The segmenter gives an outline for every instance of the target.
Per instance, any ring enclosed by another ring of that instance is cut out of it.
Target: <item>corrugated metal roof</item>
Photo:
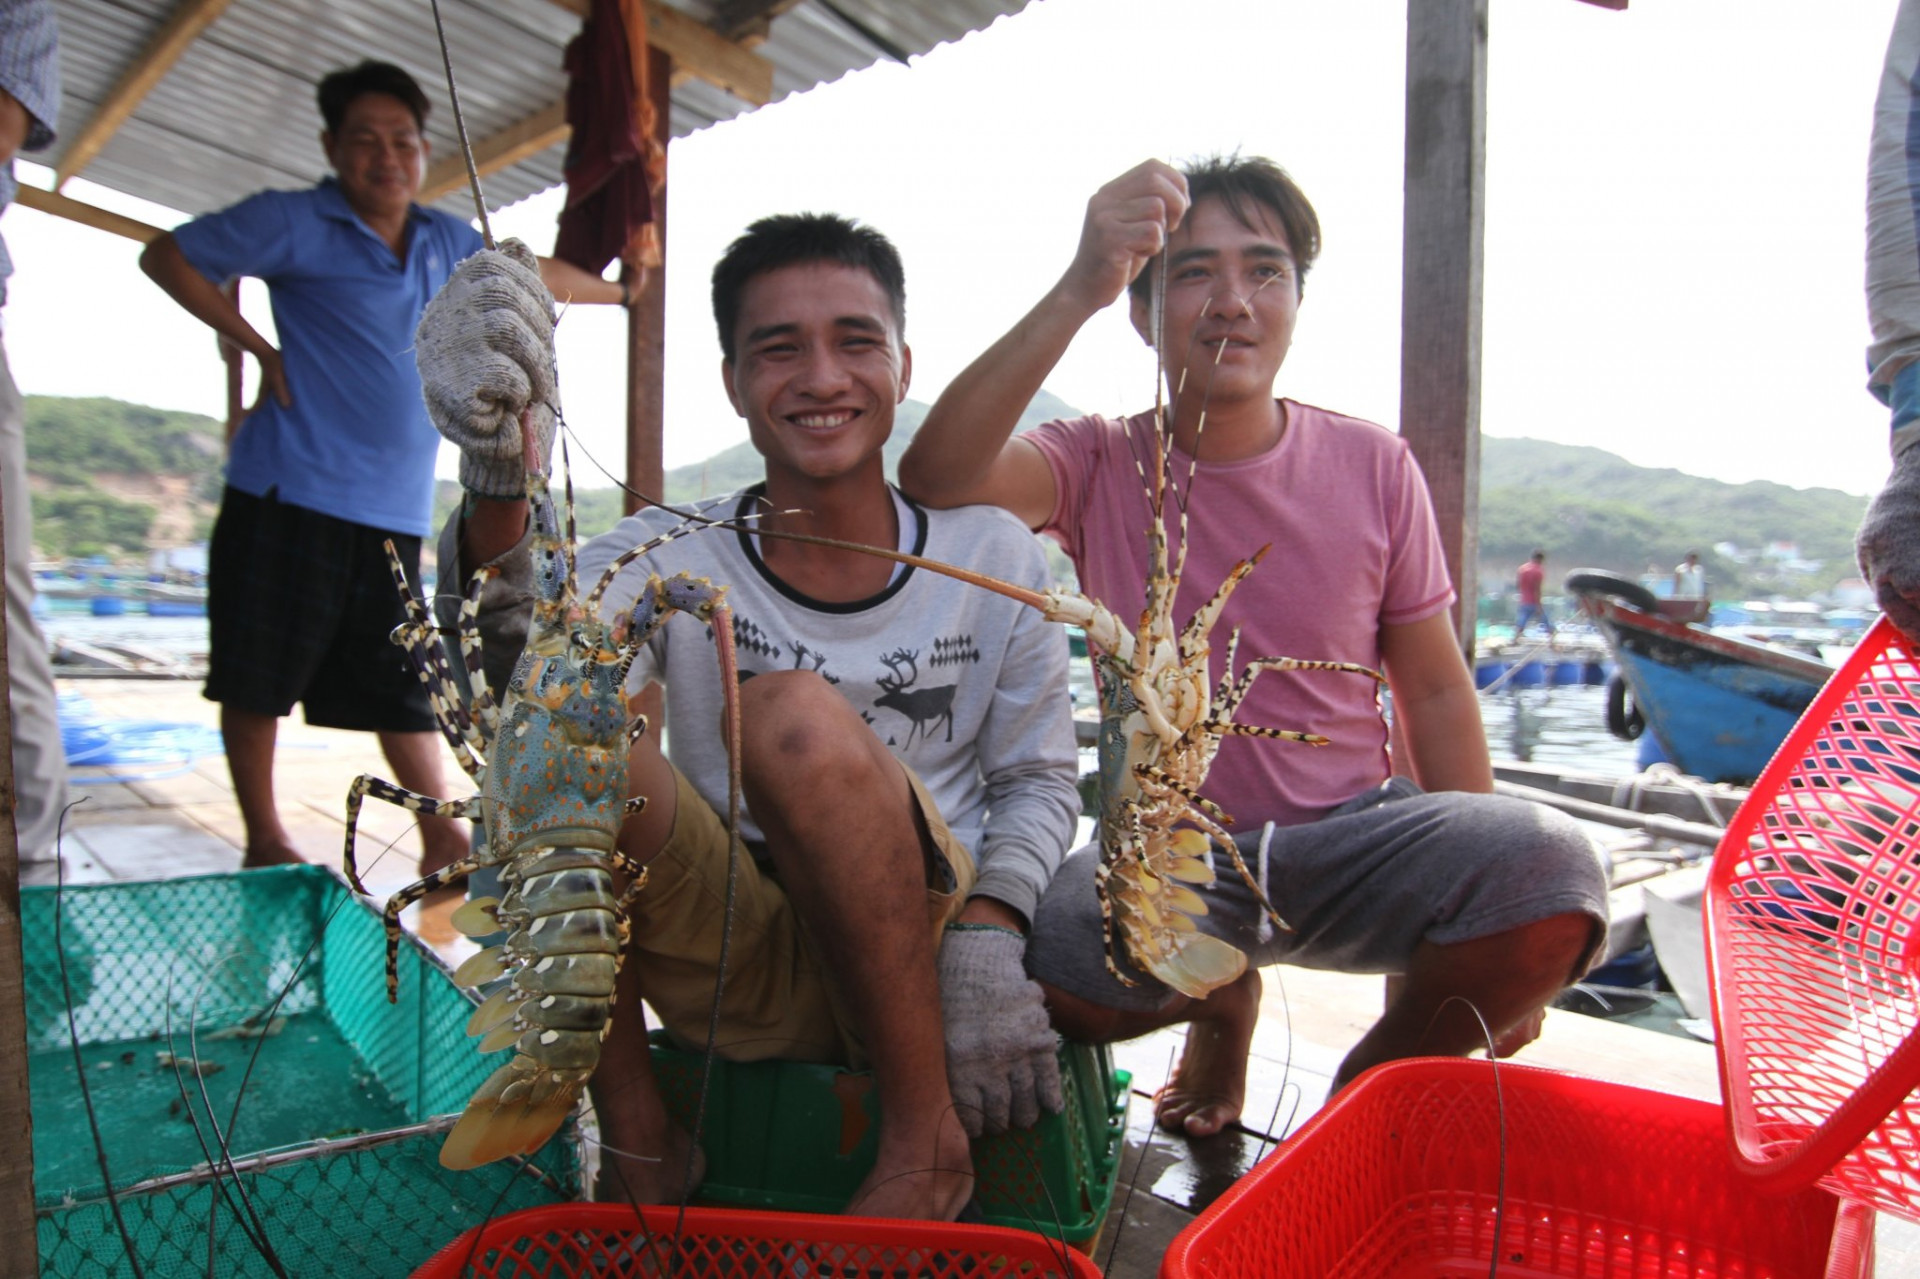
[[[192,214],[220,208],[263,188],[305,186],[329,171],[319,145],[315,85],[326,72],[371,56],[412,70],[435,104],[427,129],[436,161],[459,154],[428,0],[234,0],[176,63],[79,177]],[[772,20],[769,36],[753,50],[773,65],[773,101],[900,53],[920,54],[1024,8],[1028,0],[806,0]],[[563,49],[579,28],[580,18],[552,0],[441,0],[468,135],[475,144],[545,109],[564,96]],[[43,159],[57,167],[100,105],[158,32],[181,0],[57,0],[64,92],[59,145]],[[556,145],[483,179],[488,203],[498,208],[562,182],[563,146]],[[706,81],[692,79],[672,90],[672,134],[681,137],[752,108]],[[718,8],[705,0],[684,0],[671,6],[707,22]],[[436,203],[456,213],[472,209],[464,185]]]

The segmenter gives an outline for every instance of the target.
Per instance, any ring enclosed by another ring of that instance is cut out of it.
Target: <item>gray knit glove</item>
[[[1003,1132],[1011,1126],[1028,1129],[1038,1122],[1042,1109],[1059,1114],[1064,1108],[1055,1034],[1049,1022],[1040,987],[1026,976],[1023,963],[1025,939],[1015,932],[995,927],[948,927],[938,959],[950,1089],[958,1116],[970,1137]]]
[[[1911,447],[1896,456],[1887,485],[1873,498],[1856,538],[1856,552],[1861,572],[1875,592],[1879,606],[1910,642],[1920,642],[1920,447]]]
[[[548,470],[559,402],[555,375],[553,298],[540,278],[537,259],[522,241],[508,239],[496,250],[483,250],[464,260],[426,308],[415,336],[416,356],[428,412],[439,432],[461,449],[460,480],[468,492],[502,499],[524,496],[527,482],[520,414],[529,407],[542,473]]]

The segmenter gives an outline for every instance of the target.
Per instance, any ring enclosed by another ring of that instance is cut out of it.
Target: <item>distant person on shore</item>
[[[1542,597],[1546,557],[1543,550],[1535,549],[1526,562],[1522,563],[1516,571],[1516,588],[1519,600],[1515,629],[1515,639],[1519,640],[1533,621],[1537,620],[1551,643],[1555,638],[1555,629],[1544,608]]]
[[[459,262],[482,247],[481,235],[461,219],[414,204],[430,149],[423,130],[430,103],[402,68],[370,61],[325,76],[318,88],[322,145],[334,174],[308,190],[263,192],[155,238],[139,259],[143,270],[186,310],[261,362],[259,396],[232,440],[225,489],[211,541],[209,575],[210,671],[204,696],[219,703],[227,756],[245,827],[247,867],[302,861],[277,811],[272,780],[278,722],[300,701],[309,724],[376,733],[397,783],[419,793],[444,794],[441,743],[424,689],[388,635],[404,616],[382,545],[390,537],[416,582],[421,539],[429,530],[439,436],[428,419],[414,360],[414,329],[425,307]],[[623,302],[624,286],[544,258],[540,273],[555,293],[579,302]],[[266,281],[281,345],[277,350],[244,317],[220,285],[242,275]],[[423,871],[438,870],[466,852],[468,837],[455,820],[422,815]]]
[[[7,651],[15,806],[13,817],[21,862],[54,858],[60,817],[67,803],[68,774],[57,715],[57,696],[46,642],[30,609],[33,601],[31,494],[26,475],[25,429],[21,398],[0,344],[0,502],[4,503]],[[16,189],[12,163],[16,151],[38,151],[52,145],[60,93],[57,30],[51,0],[0,4],[0,213],[10,204]],[[0,308],[4,307],[12,264],[0,240]]]
[[[1707,583],[1704,565],[1700,563],[1697,552],[1689,550],[1686,554],[1684,560],[1673,569],[1673,593],[1674,598],[1691,599],[1707,599]]]
[[[1051,422],[1016,437],[1017,419],[1089,319],[1125,295],[1136,331],[1164,351],[1173,475],[1191,489],[1175,624],[1197,612],[1241,558],[1270,540],[1287,553],[1268,556],[1228,601],[1213,631],[1215,678],[1237,630],[1240,656],[1286,655],[1384,666],[1413,776],[1392,776],[1378,689],[1364,678],[1267,673],[1235,716],[1242,723],[1324,732],[1332,744],[1305,751],[1294,743],[1237,736],[1223,745],[1200,794],[1234,817],[1238,850],[1293,931],[1269,931],[1252,894],[1223,863],[1197,927],[1248,954],[1248,971],[1197,1000],[1135,971],[1130,985],[1108,972],[1095,846],[1073,852],[1041,901],[1028,949],[1028,969],[1045,989],[1054,1025],[1070,1038],[1104,1043],[1190,1022],[1181,1062],[1154,1104],[1159,1125],[1195,1137],[1214,1134],[1240,1117],[1261,990],[1258,966],[1277,963],[1390,976],[1388,1008],[1336,1070],[1336,1088],[1374,1064],[1418,1054],[1465,1055],[1489,1043],[1504,1056],[1536,1037],[1545,1005],[1604,951],[1609,907],[1599,851],[1567,816],[1495,794],[1477,696],[1448,610],[1454,599],[1425,482],[1405,441],[1382,427],[1276,395],[1320,236],[1316,213],[1292,179],[1269,159],[1208,159],[1181,171],[1151,160],[1102,187],[1088,203],[1079,246],[1063,276],[1020,321],[948,385],[900,462],[902,487],[933,507],[995,502],[1066,547],[1085,590],[1123,615],[1140,606],[1150,559],[1148,503],[1136,459],[1151,455],[1154,414]]]

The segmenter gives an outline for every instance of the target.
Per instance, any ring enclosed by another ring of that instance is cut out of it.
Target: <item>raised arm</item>
[[[1160,251],[1188,208],[1185,178],[1164,163],[1149,160],[1102,187],[1089,202],[1078,249],[1066,272],[1025,317],[950,383],[935,404],[899,464],[901,488],[928,505],[941,508],[970,503],[991,503],[1009,510],[1033,529],[1042,525],[1053,512],[1055,493],[1051,471],[1036,446],[1011,435],[1022,413],[1085,323],[1116,300],[1150,259]]]
[[[191,314],[202,321],[228,341],[256,357],[262,369],[260,396],[271,393],[282,406],[291,406],[292,398],[279,351],[246,320],[233,300],[189,262],[171,232],[164,232],[149,243],[138,261],[142,271]]]
[[[23,145],[29,130],[31,118],[25,106],[4,88],[0,88],[0,166],[9,162]]]
[[[559,258],[541,257],[538,261],[539,276],[560,305],[591,304],[631,305],[632,293],[622,281],[605,279]]]

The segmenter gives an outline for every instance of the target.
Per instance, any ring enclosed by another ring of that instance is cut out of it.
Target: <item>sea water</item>
[[[1565,685],[1533,688],[1504,687],[1479,695],[1481,717],[1493,759],[1533,763],[1610,776],[1629,776],[1638,772],[1637,744],[1612,738],[1605,726],[1605,691],[1604,686]],[[203,663],[208,647],[206,618],[133,616],[99,617],[76,613],[57,613],[39,620],[49,643],[66,638],[91,644],[114,643],[149,649],[182,660]],[[1076,708],[1095,704],[1088,663],[1077,659],[1072,664],[1070,682]]]

